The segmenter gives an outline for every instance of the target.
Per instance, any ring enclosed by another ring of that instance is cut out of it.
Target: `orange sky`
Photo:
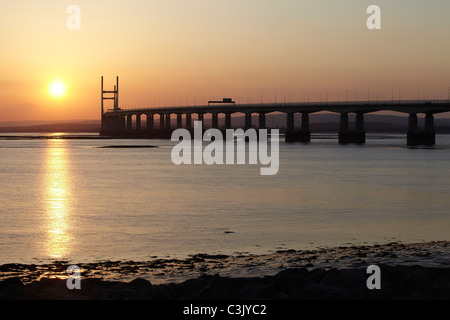
[[[309,91],[311,101],[322,99],[343,100],[348,89],[350,99],[367,99],[369,88],[371,99],[391,99],[393,89],[396,98],[415,99],[425,93],[426,98],[447,99],[450,82],[450,22],[447,16],[450,11],[450,1],[436,0],[431,3],[417,0],[401,1],[324,0],[318,1],[227,0],[115,1],[3,0],[0,5],[0,44],[0,121],[94,119],[99,119],[100,76],[104,75],[106,89],[112,89],[117,74],[120,78],[120,106],[126,108],[204,103],[208,100],[231,96],[240,103],[281,100],[303,101]],[[382,30],[371,31],[366,28],[366,9],[373,3],[382,8]],[[69,14],[65,10],[74,3],[81,9],[81,30],[68,30],[66,23]],[[67,86],[66,96],[56,99],[48,94],[48,86],[56,79],[61,79]]]

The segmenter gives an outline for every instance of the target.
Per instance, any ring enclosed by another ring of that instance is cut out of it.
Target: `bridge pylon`
[[[104,90],[104,78],[105,77],[101,76],[101,135],[106,135],[115,134],[124,131],[124,116],[109,118],[105,118],[105,100],[113,100],[113,109],[108,109],[108,111],[119,111],[119,78],[120,77],[116,76],[116,85],[114,85],[114,90]]]

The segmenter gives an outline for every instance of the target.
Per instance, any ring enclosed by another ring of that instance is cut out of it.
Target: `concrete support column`
[[[164,129],[164,114],[160,114],[160,128],[161,130]]]
[[[187,130],[191,130],[192,126],[192,118],[191,114],[186,114],[186,128]]]
[[[302,113],[302,130],[306,131],[310,131],[309,124],[309,114],[307,113]]]
[[[111,123],[110,117],[104,117],[102,122],[103,124],[102,130],[102,134],[109,135],[113,135],[114,131],[113,125]]]
[[[252,118],[251,113],[246,113],[245,116],[245,130],[247,130],[251,128],[252,126]]]
[[[104,117],[102,114],[102,120],[101,127],[102,125],[100,135],[112,135],[111,132],[112,131],[109,125],[109,117]]]
[[[231,129],[231,114],[227,113],[226,115],[225,113],[225,128],[227,129]]]
[[[122,134],[124,133],[126,129],[125,116],[119,116],[118,118],[117,116],[118,125],[118,129],[119,127],[118,131],[121,135]]]
[[[291,113],[287,114],[287,130],[285,134],[285,141],[288,142],[310,142],[311,137],[309,127],[309,115],[307,112],[303,112],[305,113],[302,113],[302,125],[301,130],[295,130],[294,115],[295,114]]]
[[[141,114],[137,114],[136,117],[136,130],[140,130],[141,128]]]
[[[408,132],[414,132],[418,130],[418,118],[416,113],[410,113],[408,119]]]
[[[217,129],[218,127],[218,115],[219,114],[216,113],[212,114],[212,128],[213,128]]]
[[[259,129],[266,129],[266,117],[265,113],[260,113],[259,116]]]
[[[364,117],[364,113],[360,112],[356,114],[356,131],[361,133],[364,132],[365,132]]]
[[[425,119],[425,130],[418,130],[418,122],[416,113],[409,114],[409,123],[407,135],[407,145],[435,145],[434,117],[432,113],[427,113]]]
[[[154,128],[154,115],[152,114],[148,114],[147,117],[147,130],[153,130]]]
[[[166,129],[170,130],[171,126],[171,122],[170,124],[171,118],[170,119],[171,115],[170,113],[168,114],[166,114],[165,119],[166,117],[166,122],[165,129]]]
[[[425,119],[425,132],[429,133],[433,133],[435,132],[434,123],[434,115],[431,113],[427,113]]]
[[[346,113],[341,113],[340,116],[340,132],[348,132],[349,127],[348,124],[348,114]]]
[[[356,130],[349,130],[348,115],[347,113],[342,113],[340,117],[339,143],[345,144],[348,143],[359,143],[357,144],[365,143],[364,119],[363,113],[358,111],[356,119]]]
[[[128,128],[126,128],[128,132],[131,132],[132,130],[132,116],[133,115],[129,114],[127,116],[127,123],[126,127]]]
[[[126,116],[124,115],[119,117],[121,132],[125,132],[126,130]]]
[[[294,113],[288,113],[287,116],[287,131],[289,132],[293,132],[294,130]]]
[[[182,128],[182,114],[177,114],[177,128]]]
[[[107,118],[105,119],[104,124],[105,128],[110,130],[113,134],[114,135],[118,134],[121,132],[123,133],[125,125],[125,121],[123,117],[121,116],[114,116],[116,117]],[[122,125],[123,127],[123,128],[121,127]]]

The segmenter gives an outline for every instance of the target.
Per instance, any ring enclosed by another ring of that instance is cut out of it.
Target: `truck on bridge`
[[[223,98],[222,101],[208,101],[208,105],[213,104],[226,104],[228,103],[235,104],[235,101],[232,100],[232,98]]]

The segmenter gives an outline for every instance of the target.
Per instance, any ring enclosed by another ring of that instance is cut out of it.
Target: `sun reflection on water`
[[[72,237],[70,233],[70,176],[68,170],[68,158],[66,144],[66,140],[56,140],[52,139],[48,141],[49,145],[47,149],[45,175],[45,195],[46,215],[45,219],[46,223],[47,240],[45,246],[47,255],[53,259],[59,259],[69,254],[71,250],[71,243]]]

